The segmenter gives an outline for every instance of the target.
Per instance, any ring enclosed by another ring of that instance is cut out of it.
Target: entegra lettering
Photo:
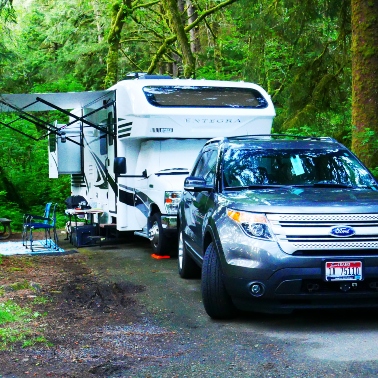
[[[202,124],[221,123],[241,123],[241,120],[239,119],[210,119],[206,118],[200,119],[186,118],[186,123],[197,123]]]

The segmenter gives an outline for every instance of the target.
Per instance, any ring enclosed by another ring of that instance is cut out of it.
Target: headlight
[[[240,226],[246,235],[250,237],[261,239],[269,241],[273,241],[272,233],[270,231],[269,224],[268,220],[264,214],[258,213],[253,213],[228,209],[227,210],[227,215]]]
[[[178,211],[178,207],[181,196],[181,192],[177,191],[166,191],[165,193],[165,197],[164,201],[166,213],[169,214],[176,214]]]

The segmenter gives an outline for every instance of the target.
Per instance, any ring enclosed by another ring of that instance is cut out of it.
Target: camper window
[[[197,86],[145,86],[143,90],[148,101],[152,105],[158,107],[193,107],[236,108],[265,108],[269,105],[267,101],[260,92],[252,88]]]

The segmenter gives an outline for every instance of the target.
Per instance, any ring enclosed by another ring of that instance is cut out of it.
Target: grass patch
[[[41,296],[37,297],[33,299],[33,304],[45,304],[52,301],[51,299]]]
[[[18,267],[12,267],[8,270],[11,272],[23,271],[23,269]]]
[[[36,343],[45,343],[46,339],[42,336],[35,333],[35,327],[30,327],[28,323],[41,316],[38,312],[34,312],[28,308],[23,308],[10,300],[0,304],[0,350],[9,349],[14,343],[21,343],[23,347],[27,347]]]
[[[25,280],[21,282],[16,282],[8,286],[11,288],[11,289],[15,291],[27,289],[33,289],[33,288],[27,280]]]

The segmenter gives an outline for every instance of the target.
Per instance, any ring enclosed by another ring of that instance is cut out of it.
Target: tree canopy
[[[378,4],[367,0],[338,1],[318,0],[178,0],[32,0],[27,2],[0,0],[0,93],[57,92],[92,90],[107,88],[132,72],[167,74],[177,77],[251,81],[263,86],[272,97],[277,113],[273,131],[310,135],[325,135],[334,137],[354,150],[373,171],[378,173],[378,158],[376,142],[378,103],[377,84]],[[7,130],[1,136],[3,148],[0,152],[0,162],[11,169],[0,170],[0,190],[6,191],[8,201],[18,201],[13,196],[24,199],[18,202],[21,208],[30,206],[35,200],[32,193],[23,192],[23,180],[34,180],[40,191],[47,190],[38,181],[42,175],[47,180],[47,166],[46,147],[32,146],[22,137]],[[67,196],[69,184],[65,180],[63,184],[51,183],[45,185],[54,185]]]

